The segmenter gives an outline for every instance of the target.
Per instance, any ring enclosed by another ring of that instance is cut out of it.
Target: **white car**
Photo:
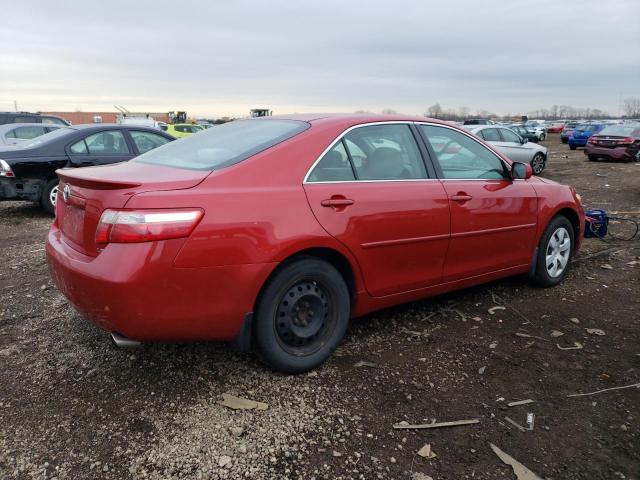
[[[544,124],[538,121],[527,121],[523,126],[531,133],[535,134],[539,142],[540,141],[544,141],[547,133]]]
[[[515,162],[529,163],[535,175],[539,175],[545,169],[547,158],[547,148],[541,145],[528,141],[509,128],[495,125],[467,126],[468,131],[476,135],[492,145],[498,150],[510,159]]]
[[[63,125],[59,125],[44,123],[13,123],[9,124],[0,125],[0,146],[9,146],[16,145],[48,133],[61,127]]]

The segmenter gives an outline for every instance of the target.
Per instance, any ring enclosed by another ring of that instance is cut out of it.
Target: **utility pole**
[[[18,109],[17,100],[14,100],[14,106],[15,112],[18,112]]]

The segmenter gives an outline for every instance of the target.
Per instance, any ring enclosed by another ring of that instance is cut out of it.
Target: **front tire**
[[[255,337],[255,349],[262,360],[274,369],[287,373],[301,373],[319,366],[333,353],[345,335],[350,315],[350,295],[345,280],[335,267],[325,261],[312,257],[302,257],[281,268],[267,283],[257,303],[254,329]]]
[[[40,199],[40,204],[43,209],[48,213],[53,216],[55,215],[55,205],[57,197],[59,181],[58,179],[54,179],[49,181],[44,184],[41,194]]]
[[[555,286],[562,282],[566,276],[570,266],[570,261],[573,254],[574,246],[574,233],[572,224],[566,217],[559,215],[552,219],[542,235],[538,248],[536,268],[534,275],[532,279],[533,283],[542,287],[548,287]]]
[[[540,139],[540,141],[544,141],[546,139],[546,135],[545,134],[541,134]]]
[[[538,152],[534,156],[530,163],[530,164],[532,168],[533,174],[538,175],[543,171],[546,165],[545,159],[543,154]]]

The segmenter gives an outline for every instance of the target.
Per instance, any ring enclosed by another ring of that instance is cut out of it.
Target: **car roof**
[[[304,121],[313,125],[332,126],[338,128],[342,127],[347,128],[361,124],[387,122],[425,122],[434,123],[446,126],[452,125],[441,120],[426,117],[406,115],[387,115],[367,113],[310,113],[308,114],[278,115],[266,117],[260,117],[249,119],[249,121],[260,121],[283,120]]]

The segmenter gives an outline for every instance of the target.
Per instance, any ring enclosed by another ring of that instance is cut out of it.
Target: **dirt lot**
[[[633,388],[580,397],[566,396],[640,382],[640,267],[640,242],[588,240],[574,263],[568,280],[558,288],[544,290],[529,287],[524,279],[515,278],[386,311],[353,322],[346,340],[329,363],[313,373],[293,377],[272,373],[250,356],[238,353],[223,344],[158,344],[127,352],[111,346],[107,336],[77,315],[49,282],[42,243],[50,220],[33,205],[22,203],[0,203],[0,478],[97,478],[297,478],[306,479],[389,478],[444,479],[510,479],[516,477],[489,448],[490,441],[546,479],[640,479],[640,389]],[[587,206],[636,213],[640,210],[640,164],[590,163],[580,150],[573,153],[554,136],[546,142],[552,153],[544,176],[577,186]],[[480,424],[428,430],[393,430],[394,423],[460,420],[478,418]],[[234,411],[218,404],[225,392],[269,403],[267,411]],[[503,419],[507,416],[523,425],[528,411],[535,414],[535,430],[522,432]],[[415,453],[427,442],[438,456],[428,461]],[[506,407],[507,401],[534,399],[530,405]],[[586,328],[602,329],[605,336],[588,334]],[[487,309],[497,305],[508,307],[491,315]],[[560,350],[576,343],[583,349]],[[363,360],[376,365],[356,367]]]

